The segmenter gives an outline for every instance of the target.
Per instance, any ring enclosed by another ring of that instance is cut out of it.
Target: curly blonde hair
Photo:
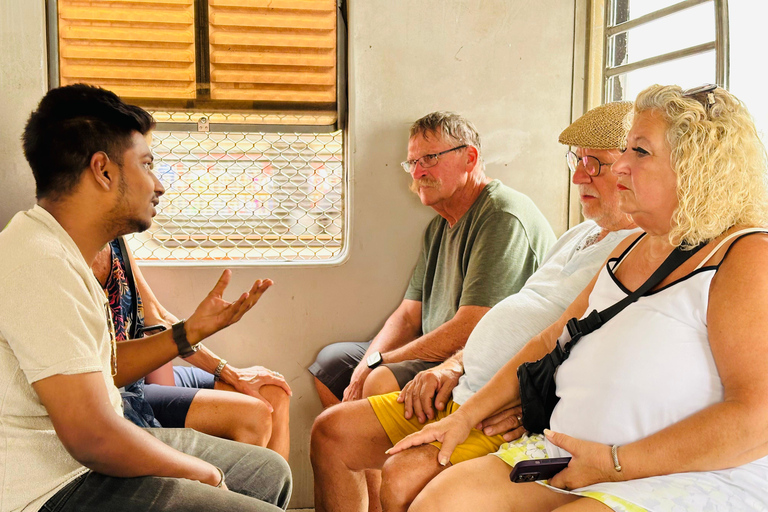
[[[684,96],[681,87],[653,85],[640,93],[635,101],[634,114],[654,110],[661,113],[667,125],[666,138],[671,151],[671,166],[677,176],[677,190],[678,206],[673,215],[673,227],[669,235],[672,245],[688,248],[713,240],[734,225],[764,226],[768,218],[768,191],[766,150],[761,142],[752,118],[743,103],[723,88],[713,90],[714,103],[710,105],[706,93],[692,96]]]

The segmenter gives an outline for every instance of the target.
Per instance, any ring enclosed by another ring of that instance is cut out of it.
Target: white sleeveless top
[[[718,267],[706,265],[708,258],[690,274],[647,295],[630,305],[596,331],[585,337],[574,346],[569,358],[556,373],[557,394],[561,398],[551,416],[551,429],[581,439],[607,444],[624,445],[649,436],[723,399],[723,389],[709,344],[707,330],[707,311],[710,284]],[[690,499],[700,492],[721,492],[723,510],[768,510],[768,457],[732,470],[655,477],[616,484],[599,484],[584,489],[598,490],[619,496],[652,510],[698,510]],[[610,260],[600,273],[590,297],[587,313],[612,306],[630,293],[614,276],[616,268],[642,237],[618,258]],[[566,452],[547,442],[547,452],[550,457],[568,456]],[[673,500],[662,506],[653,488],[663,490]],[[745,498],[750,502],[742,508],[730,508]],[[739,479],[722,478],[730,472],[739,472]],[[684,492],[682,496],[667,486]],[[697,475],[691,482],[689,475]],[[711,510],[722,510],[718,505]]]

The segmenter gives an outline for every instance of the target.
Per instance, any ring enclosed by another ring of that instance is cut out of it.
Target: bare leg
[[[580,497],[556,492],[537,483],[511,483],[508,476],[511,469],[505,462],[494,456],[485,456],[458,464],[443,472],[433,479],[416,498],[408,510],[412,512],[463,512],[467,510],[482,510],[488,512],[550,512],[575,501]]]
[[[286,392],[278,386],[269,385],[262,387],[260,391],[263,397],[273,406],[272,421],[272,433],[266,447],[273,450],[279,454],[287,461],[289,457],[290,445],[289,412],[290,406],[290,398]]]
[[[553,512],[612,512],[612,508],[594,499],[584,497],[586,498],[580,498],[570,503],[557,508]]]
[[[265,447],[271,437],[272,431],[272,419],[266,404],[258,399],[239,393],[234,393],[217,390],[201,389],[195,396],[190,406],[184,426],[211,435],[259,446]]]
[[[340,400],[332,393],[328,387],[315,377],[314,382],[323,408],[327,408],[333,405],[340,403]]]
[[[374,369],[366,379],[363,387],[362,396],[366,397],[384,394],[400,390],[400,387],[394,375],[390,369],[380,365],[378,368]]]
[[[405,512],[422,489],[435,477],[450,466],[443,467],[438,462],[437,457],[439,451],[437,447],[430,445],[422,445],[397,454],[389,458],[385,463],[382,470],[381,501],[382,509],[387,512]]]
[[[386,367],[380,366],[372,371],[370,375],[366,378],[363,388],[362,394],[364,398],[371,396],[382,394],[400,390],[399,385],[393,373]],[[379,512],[383,509],[380,497],[380,489],[382,482],[381,470],[366,470],[365,475],[369,504],[368,512]]]
[[[315,485],[315,512],[363,512],[368,508],[365,478],[362,471],[369,468],[380,468],[388,457],[384,452],[392,445],[367,399],[344,403],[327,409],[316,419],[312,429],[310,455],[314,471]]]
[[[278,453],[288,462],[290,446],[289,418],[290,398],[283,389],[277,386],[268,385],[262,387],[260,391],[263,397],[272,405],[273,409],[271,416],[271,434],[264,446]],[[239,393],[232,386],[221,381],[216,381],[213,389],[219,391],[226,391],[235,393]]]
[[[364,471],[365,481],[368,498],[368,512],[382,512],[382,505],[380,497],[380,489],[382,482],[381,470],[375,470],[369,469]]]

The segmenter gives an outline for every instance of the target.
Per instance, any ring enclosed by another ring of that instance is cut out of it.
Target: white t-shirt
[[[600,227],[592,221],[585,221],[563,234],[549,252],[540,267],[527,281],[519,292],[504,299],[483,316],[468,338],[463,354],[464,373],[453,393],[453,400],[461,405],[477,391],[532,338],[557,320],[596,274],[601,266],[618,243],[635,230],[623,230],[610,233],[598,242],[583,248],[584,241],[600,232]]]
[[[31,385],[35,382],[59,374],[102,372],[114,412],[122,416],[121,397],[112,380],[110,337],[107,325],[108,302],[105,294],[73,240],[51,215],[39,205],[30,210],[18,213],[0,234],[0,512],[23,510],[36,511],[63,486],[87,470],[71,457],[57,437],[48,414]]]

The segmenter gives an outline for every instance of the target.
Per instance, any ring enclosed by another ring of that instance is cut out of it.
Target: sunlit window
[[[749,0],[729,0],[730,48],[730,90],[747,105],[761,132],[764,143],[768,144],[768,102],[766,96],[768,73],[765,64],[765,53],[768,48],[768,33],[765,24],[768,19],[768,2]]]
[[[605,39],[604,101],[613,101],[635,98],[640,91],[652,84],[677,84],[687,88],[707,83],[723,83],[726,71],[722,60],[726,51],[722,40],[728,36],[723,13],[719,11],[720,3],[713,0],[687,0],[682,2],[666,0],[611,0],[606,15]]]

